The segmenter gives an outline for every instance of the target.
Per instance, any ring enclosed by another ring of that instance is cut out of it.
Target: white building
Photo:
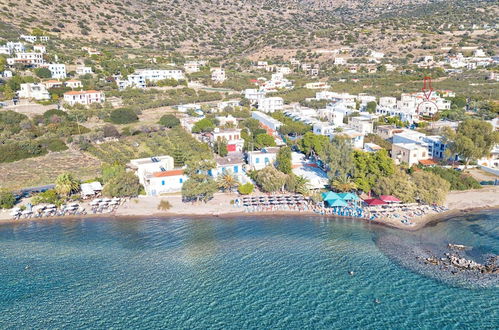
[[[101,103],[105,101],[105,97],[103,92],[92,90],[87,91],[71,91],[64,93],[64,102],[72,106],[76,104],[88,105],[94,103]]]
[[[64,83],[65,86],[73,89],[82,88],[83,86],[80,80],[76,80],[70,79],[72,80],[68,80],[65,82]]]
[[[20,39],[22,39],[28,42],[33,43],[37,41],[38,40],[37,36],[29,35],[20,35]]]
[[[410,143],[393,143],[392,146],[392,159],[394,159],[397,164],[405,163],[411,166],[417,164],[422,160],[426,160],[430,158],[428,151],[426,147],[420,144]]]
[[[337,57],[334,60],[334,65],[345,65],[347,64],[347,60],[345,58]]]
[[[274,164],[275,162],[280,148],[276,147],[269,147],[261,149],[260,151],[255,151],[247,152],[247,162],[249,166],[252,170],[260,170],[266,167],[266,166]]]
[[[206,65],[207,63],[207,61],[202,60],[199,60],[195,61],[189,61],[184,64],[184,68],[185,72],[190,73],[200,72],[200,67]]]
[[[218,141],[225,141],[227,144],[227,152],[242,152],[244,145],[244,139],[241,138],[241,129],[232,128],[228,129],[215,128],[213,132],[207,134],[212,145]]]
[[[147,195],[150,196],[156,196],[169,193],[177,193],[181,191],[183,184],[188,178],[184,173],[184,169],[175,169],[173,158],[169,156],[158,156],[156,157],[137,159],[131,160],[129,166],[136,171],[135,172],[139,179],[139,182],[143,185]]]
[[[231,108],[233,109],[236,107],[240,106],[240,101],[238,100],[230,100],[228,101],[223,101],[218,103],[217,106],[218,111],[223,111],[227,108]]]
[[[325,82],[312,82],[304,85],[304,88],[311,89],[329,89],[331,86]]]
[[[226,74],[224,69],[220,68],[213,68],[211,72],[211,80],[217,83],[223,83],[226,79]]]
[[[379,117],[372,115],[363,113],[363,115],[349,118],[348,126],[364,135],[373,133],[374,132],[373,127],[374,122]]]
[[[43,84],[35,83],[22,83],[24,84],[20,84],[20,89],[17,95],[21,98],[25,98],[39,100],[46,100],[50,99],[50,95],[46,88],[47,87]]]
[[[284,106],[284,103],[283,98],[279,97],[268,97],[266,98],[260,99],[258,102],[258,110],[264,112],[273,112],[282,110]]]
[[[283,124],[279,121],[259,111],[252,111],[251,115],[254,119],[258,120],[263,127],[265,129],[270,133],[275,133]]]
[[[263,90],[251,89],[246,89],[244,92],[244,97],[249,100],[252,104],[254,103],[258,103],[258,101],[265,98],[266,93],[267,92]]]
[[[66,68],[65,64],[53,63],[49,64],[43,65],[50,70],[52,78],[57,79],[62,79],[66,78]]]
[[[0,48],[0,54],[10,55],[14,53],[21,53],[25,52],[25,48],[23,44],[20,42],[8,42],[4,45],[1,45]]]
[[[43,64],[44,64],[43,54],[36,52],[19,52],[21,53],[16,53],[16,56],[12,58],[8,58],[7,60],[7,64],[10,65],[20,64],[24,65],[37,67],[42,65]]]
[[[85,66],[77,66],[75,70],[78,75],[93,74],[93,71],[91,67]]]
[[[42,54],[46,53],[46,46],[42,45],[34,45],[33,48],[34,51],[37,52],[42,53]]]
[[[128,75],[127,80],[118,79],[116,80],[119,89],[124,89],[128,87],[143,88],[147,88],[147,81],[153,82],[157,82],[163,80],[169,79],[180,80],[185,79],[184,73],[180,70],[163,70],[143,69],[139,69],[132,74]]]

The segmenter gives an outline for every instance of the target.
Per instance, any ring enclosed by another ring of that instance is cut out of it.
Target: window
[[[257,157],[256,159],[255,157],[255,163],[257,163],[257,165],[260,161],[261,160]]]
[[[268,164],[269,162],[269,158],[267,157],[265,157],[265,164]]]
[[[183,183],[183,179],[181,177],[179,180],[179,183]]]
[[[165,183],[165,180],[162,180],[162,184],[164,187]]]
[[[236,166],[238,165],[234,166],[234,173],[238,173],[238,166]]]

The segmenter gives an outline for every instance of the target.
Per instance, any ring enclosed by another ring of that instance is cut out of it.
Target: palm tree
[[[351,178],[345,175],[341,176],[339,176],[334,179],[332,183],[332,187],[336,189],[337,191],[346,192],[350,191],[355,190],[357,186],[356,185],[351,179]]]
[[[55,182],[55,189],[58,194],[67,198],[70,194],[79,190],[80,185],[79,181],[75,179],[72,175],[68,173],[65,173],[58,176]]]
[[[232,192],[234,188],[238,187],[238,181],[230,171],[224,173],[217,179],[219,188],[223,190],[223,191],[227,191]]]
[[[307,195],[310,193],[309,184],[309,180],[306,178],[302,176],[296,176],[295,181],[295,191],[303,195]]]

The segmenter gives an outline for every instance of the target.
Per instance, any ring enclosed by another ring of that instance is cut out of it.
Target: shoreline
[[[270,211],[246,212],[242,209],[234,207],[229,203],[238,195],[220,193],[207,203],[190,204],[182,202],[181,196],[176,195],[157,197],[142,197],[130,200],[125,203],[112,213],[103,213],[55,217],[19,219],[15,220],[9,217],[4,211],[0,211],[0,224],[16,224],[27,223],[32,221],[65,220],[96,218],[133,219],[148,217],[167,218],[194,218],[199,219],[212,217],[219,218],[246,217],[294,216],[348,219],[408,231],[416,231],[425,227],[468,213],[499,209],[499,185],[475,190],[459,191],[450,192],[445,203],[449,210],[441,213],[432,213],[410,219],[413,225],[403,224],[399,219],[383,218],[371,220],[366,218],[359,218],[316,213],[312,210],[302,211]],[[168,200],[172,206],[169,210],[163,211],[158,210],[158,204],[163,200]]]
[[[412,226],[394,222],[390,222],[382,219],[370,220],[366,218],[361,218],[341,216],[328,214],[319,214],[312,211],[283,211],[261,212],[233,212],[198,214],[163,212],[144,214],[139,212],[136,214],[117,214],[107,213],[79,215],[72,215],[57,217],[47,217],[20,219],[16,220],[12,219],[0,219],[0,225],[20,224],[24,224],[32,222],[61,221],[108,218],[120,220],[132,220],[148,218],[156,218],[164,220],[169,220],[175,218],[186,218],[200,220],[202,219],[213,218],[227,219],[236,217],[251,218],[274,217],[297,216],[301,216],[309,218],[326,218],[358,221],[367,224],[372,224],[395,229],[414,232],[429,226],[433,226],[441,222],[449,221],[453,218],[466,214],[470,214],[477,213],[481,211],[488,211],[499,210],[499,206],[491,207],[479,207],[455,210],[451,210],[436,214],[432,214],[420,217],[417,223]]]

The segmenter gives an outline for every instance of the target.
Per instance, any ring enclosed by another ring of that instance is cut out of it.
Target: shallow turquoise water
[[[398,235],[408,240],[444,243],[451,242],[476,246],[479,251],[499,254],[499,212],[486,212],[445,222],[416,233],[406,233],[354,221],[308,218],[171,219],[116,220],[111,219],[59,220],[0,226],[0,328],[7,328],[230,328],[234,329],[263,328],[295,329],[310,328],[326,329],[345,328],[397,329],[418,328],[497,328],[499,324],[499,288],[469,289],[447,284],[402,267],[379,250],[374,241],[381,235]]]

